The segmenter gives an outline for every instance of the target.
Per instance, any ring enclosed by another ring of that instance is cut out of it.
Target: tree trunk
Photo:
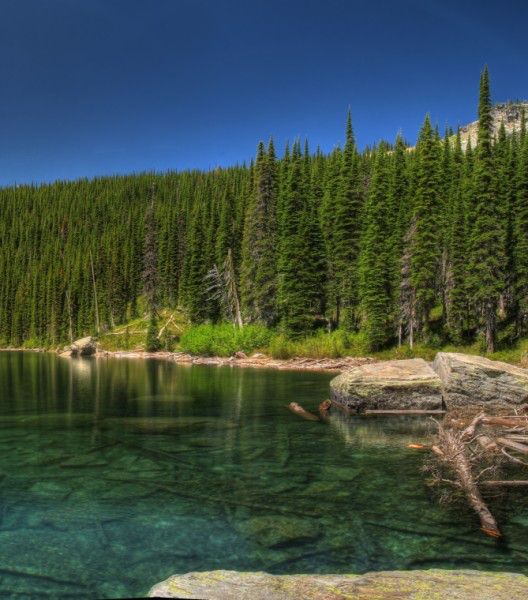
[[[495,519],[482,498],[479,490],[472,473],[471,465],[466,454],[466,447],[456,435],[454,432],[441,427],[439,431],[440,447],[445,456],[444,461],[452,468],[456,475],[458,483],[465,494],[469,504],[475,511],[479,517],[481,525],[481,530],[487,535],[494,537],[500,537],[501,533]]]

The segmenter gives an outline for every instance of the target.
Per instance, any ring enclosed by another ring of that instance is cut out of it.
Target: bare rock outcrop
[[[70,347],[65,349],[64,351],[59,354],[62,356],[68,357],[89,356],[94,355],[97,351],[97,345],[94,338],[90,336],[88,336],[77,340],[72,343]]]
[[[523,408],[528,405],[528,370],[504,362],[494,361],[484,357],[455,353],[438,352],[432,365],[441,380],[444,398],[447,408],[480,406],[484,408]]]
[[[343,372],[330,382],[331,396],[333,400],[349,409],[360,412],[367,409],[398,410],[402,409],[439,410],[443,407],[442,399],[441,380],[424,359],[407,359],[376,362],[356,366]]]
[[[261,572],[215,571],[191,573],[173,576],[153,587],[149,592],[150,597],[191,599],[200,598],[211,600],[326,600],[422,600],[429,597],[438,600],[505,600],[528,597],[528,577],[520,574],[483,572],[467,570],[432,570],[380,572],[360,575],[272,575]]]

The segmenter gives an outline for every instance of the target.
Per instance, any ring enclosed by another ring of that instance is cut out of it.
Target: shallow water
[[[420,468],[425,456],[407,450],[406,443],[423,439],[431,422],[422,418],[347,419],[336,415],[329,425],[305,421],[289,412],[286,406],[292,400],[312,409],[328,395],[329,374],[175,365],[169,362],[125,359],[63,359],[50,355],[26,353],[0,353],[0,598],[64,597],[87,598],[142,596],[152,585],[173,573],[217,569],[264,570],[274,573],[319,573],[440,567],[528,572],[528,500],[520,490],[490,501],[506,537],[499,543],[480,534],[475,516],[463,505],[441,507],[425,483]]]

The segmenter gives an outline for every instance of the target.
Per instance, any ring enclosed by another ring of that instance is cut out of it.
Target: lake
[[[464,504],[440,505],[421,468],[426,456],[407,449],[407,443],[423,441],[434,423],[423,417],[353,418],[335,415],[328,424],[303,420],[285,408],[293,400],[312,410],[327,396],[330,374],[201,366],[181,366],[165,361],[130,359],[65,359],[45,353],[0,353],[0,598],[114,598],[145,595],[152,585],[174,573],[214,569],[263,570],[273,573],[348,573],[390,569],[459,568],[528,572],[528,498],[523,490],[513,490],[490,501],[505,538],[499,541],[486,537],[478,530],[478,520]]]

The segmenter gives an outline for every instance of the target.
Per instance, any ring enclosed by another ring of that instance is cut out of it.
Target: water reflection
[[[119,597],[144,594],[152,584],[175,572],[216,569],[266,570],[278,573],[313,572],[361,572],[374,569],[455,567],[527,572],[528,503],[521,493],[512,491],[508,511],[494,507],[507,538],[500,544],[481,535],[473,515],[465,507],[441,508],[431,494],[420,471],[422,456],[411,453],[405,447],[409,441],[421,441],[431,423],[422,418],[361,420],[337,415],[327,424],[303,421],[285,408],[292,400],[312,409],[327,395],[329,375],[207,367],[183,367],[160,361],[96,359],[67,360],[43,354],[0,354],[0,534],[1,596],[13,594],[90,597]]]

